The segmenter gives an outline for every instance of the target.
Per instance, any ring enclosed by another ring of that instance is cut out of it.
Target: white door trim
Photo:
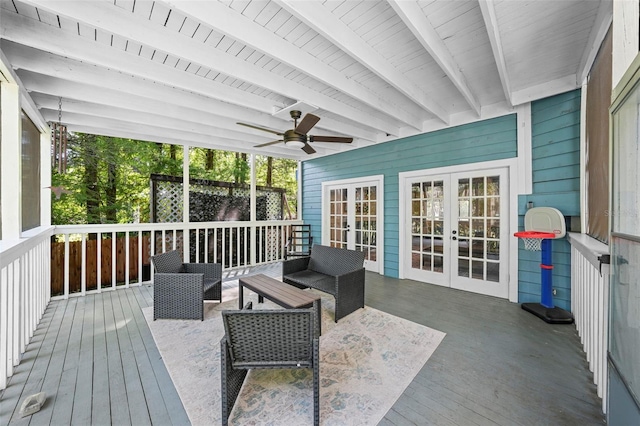
[[[510,236],[507,249],[509,253],[508,280],[508,297],[511,302],[518,302],[518,239],[512,235],[518,228],[518,188],[519,176],[517,170],[517,158],[508,159],[433,168],[398,173],[398,217],[399,221],[398,230],[399,237],[398,258],[398,270],[400,279],[405,278],[403,260],[407,256],[406,249],[407,242],[405,229],[407,225],[405,216],[408,204],[405,189],[408,179],[426,175],[447,174],[471,171],[479,171],[487,169],[507,168],[509,181],[509,215],[508,219]]]
[[[377,186],[378,201],[377,204],[377,244],[378,248],[377,253],[378,273],[384,276],[384,188],[384,175],[373,175],[354,178],[322,182],[321,187],[321,244],[328,245],[330,237],[329,230],[329,215],[327,213],[328,200],[326,198],[326,190],[328,186],[350,185],[370,182],[374,182]]]

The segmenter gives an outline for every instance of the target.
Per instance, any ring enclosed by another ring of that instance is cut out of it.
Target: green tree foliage
[[[69,135],[67,173],[52,172],[52,187],[61,189],[52,194],[52,224],[83,224],[149,222],[150,208],[150,174],[160,174],[182,176],[183,150],[180,146],[77,133]],[[250,180],[250,165],[245,154],[191,147],[189,155],[190,161],[189,168],[191,177],[195,178],[248,184]],[[295,209],[297,185],[295,178],[296,161],[273,158],[273,186],[286,188],[290,205]],[[265,185],[262,176],[266,176],[266,157],[257,157],[257,167],[258,185]]]
[[[255,156],[256,162],[256,181],[259,186],[275,187],[284,188],[286,192],[287,201],[292,215],[295,219],[297,210],[297,169],[298,165],[295,160],[262,156]],[[271,183],[268,178],[271,173]],[[271,161],[271,167],[268,166]]]

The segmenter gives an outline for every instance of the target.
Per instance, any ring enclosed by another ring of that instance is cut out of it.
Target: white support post
[[[303,184],[302,180],[303,162],[298,160],[297,177],[297,196],[296,219],[299,220],[303,220],[302,209],[302,188]]]
[[[86,295],[86,289],[87,285],[86,278],[87,252],[87,245],[88,235],[82,232],[81,237],[81,262],[82,260],[81,267],[81,295],[84,296]]]
[[[2,177],[0,181],[1,187],[1,194],[2,240],[8,240],[19,239],[21,231],[21,130],[20,103],[19,105],[20,93],[18,85],[2,81],[0,92],[0,115],[2,131],[0,135],[1,141],[0,146],[1,152],[0,156]]]
[[[40,194],[41,204],[40,222],[41,226],[51,226],[51,192],[43,189],[51,186],[51,139],[50,130],[44,133],[41,133],[40,148],[40,171],[41,189]]]
[[[97,280],[96,287],[99,294],[102,290],[102,279],[101,275],[102,267],[102,233],[97,231],[96,236],[96,268]]]
[[[257,193],[256,188],[256,167],[255,154],[251,153],[250,156],[250,221],[252,224],[250,229],[251,235],[255,242],[256,237],[256,233],[258,229],[255,224],[257,219],[256,206]],[[256,245],[251,243],[250,261],[252,265],[256,265]]]
[[[189,153],[190,145],[184,145],[183,148],[183,223],[190,223],[189,194],[189,183],[190,179],[189,166]],[[183,245],[184,249],[183,254],[183,261],[186,263],[190,262],[190,231],[187,227],[183,232]],[[174,235],[174,250],[175,248],[175,233]]]
[[[587,98],[588,94],[587,87],[587,81],[586,77],[581,88],[581,106],[580,129],[580,229],[585,233],[587,229],[587,196],[586,165],[587,160],[586,157],[587,143],[586,132]]]
[[[612,57],[612,89],[616,87],[631,64],[637,55],[640,47],[640,41],[638,36],[640,23],[638,17],[640,10],[640,4],[636,1],[613,1],[613,39],[612,44],[613,48]]]

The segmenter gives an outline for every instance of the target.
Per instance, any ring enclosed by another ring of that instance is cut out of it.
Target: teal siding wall
[[[533,194],[519,197],[519,230],[523,230],[527,202],[532,201],[535,207],[547,206],[557,208],[566,216],[580,216],[580,91],[576,90],[532,103],[532,150],[533,172]],[[565,239],[553,241],[553,287],[557,292],[553,299],[555,305],[570,311],[571,289],[571,267],[570,245]],[[519,302],[540,302],[541,288],[540,263],[540,252],[525,251],[520,241],[519,246]]]
[[[510,158],[517,156],[517,141],[516,116],[513,114],[398,140],[316,159],[305,161],[302,167],[303,186],[302,190],[303,216],[305,223],[310,223],[315,241],[321,242],[321,182],[384,174],[384,261],[385,275],[397,277],[399,268],[398,255],[399,235],[398,174],[402,172]]]

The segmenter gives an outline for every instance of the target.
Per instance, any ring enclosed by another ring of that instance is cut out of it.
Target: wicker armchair
[[[154,320],[159,318],[182,319],[204,319],[204,300],[221,300],[221,286],[222,268],[221,264],[209,263],[183,263],[179,252],[174,250],[151,257],[154,267]]]
[[[316,314],[313,309],[251,310],[251,303],[247,303],[244,310],[222,311],[222,318],[226,334],[221,341],[221,378],[222,422],[224,426],[228,425],[228,420],[249,369],[256,368],[311,368],[313,373],[314,425],[319,425],[319,338],[315,324]]]

